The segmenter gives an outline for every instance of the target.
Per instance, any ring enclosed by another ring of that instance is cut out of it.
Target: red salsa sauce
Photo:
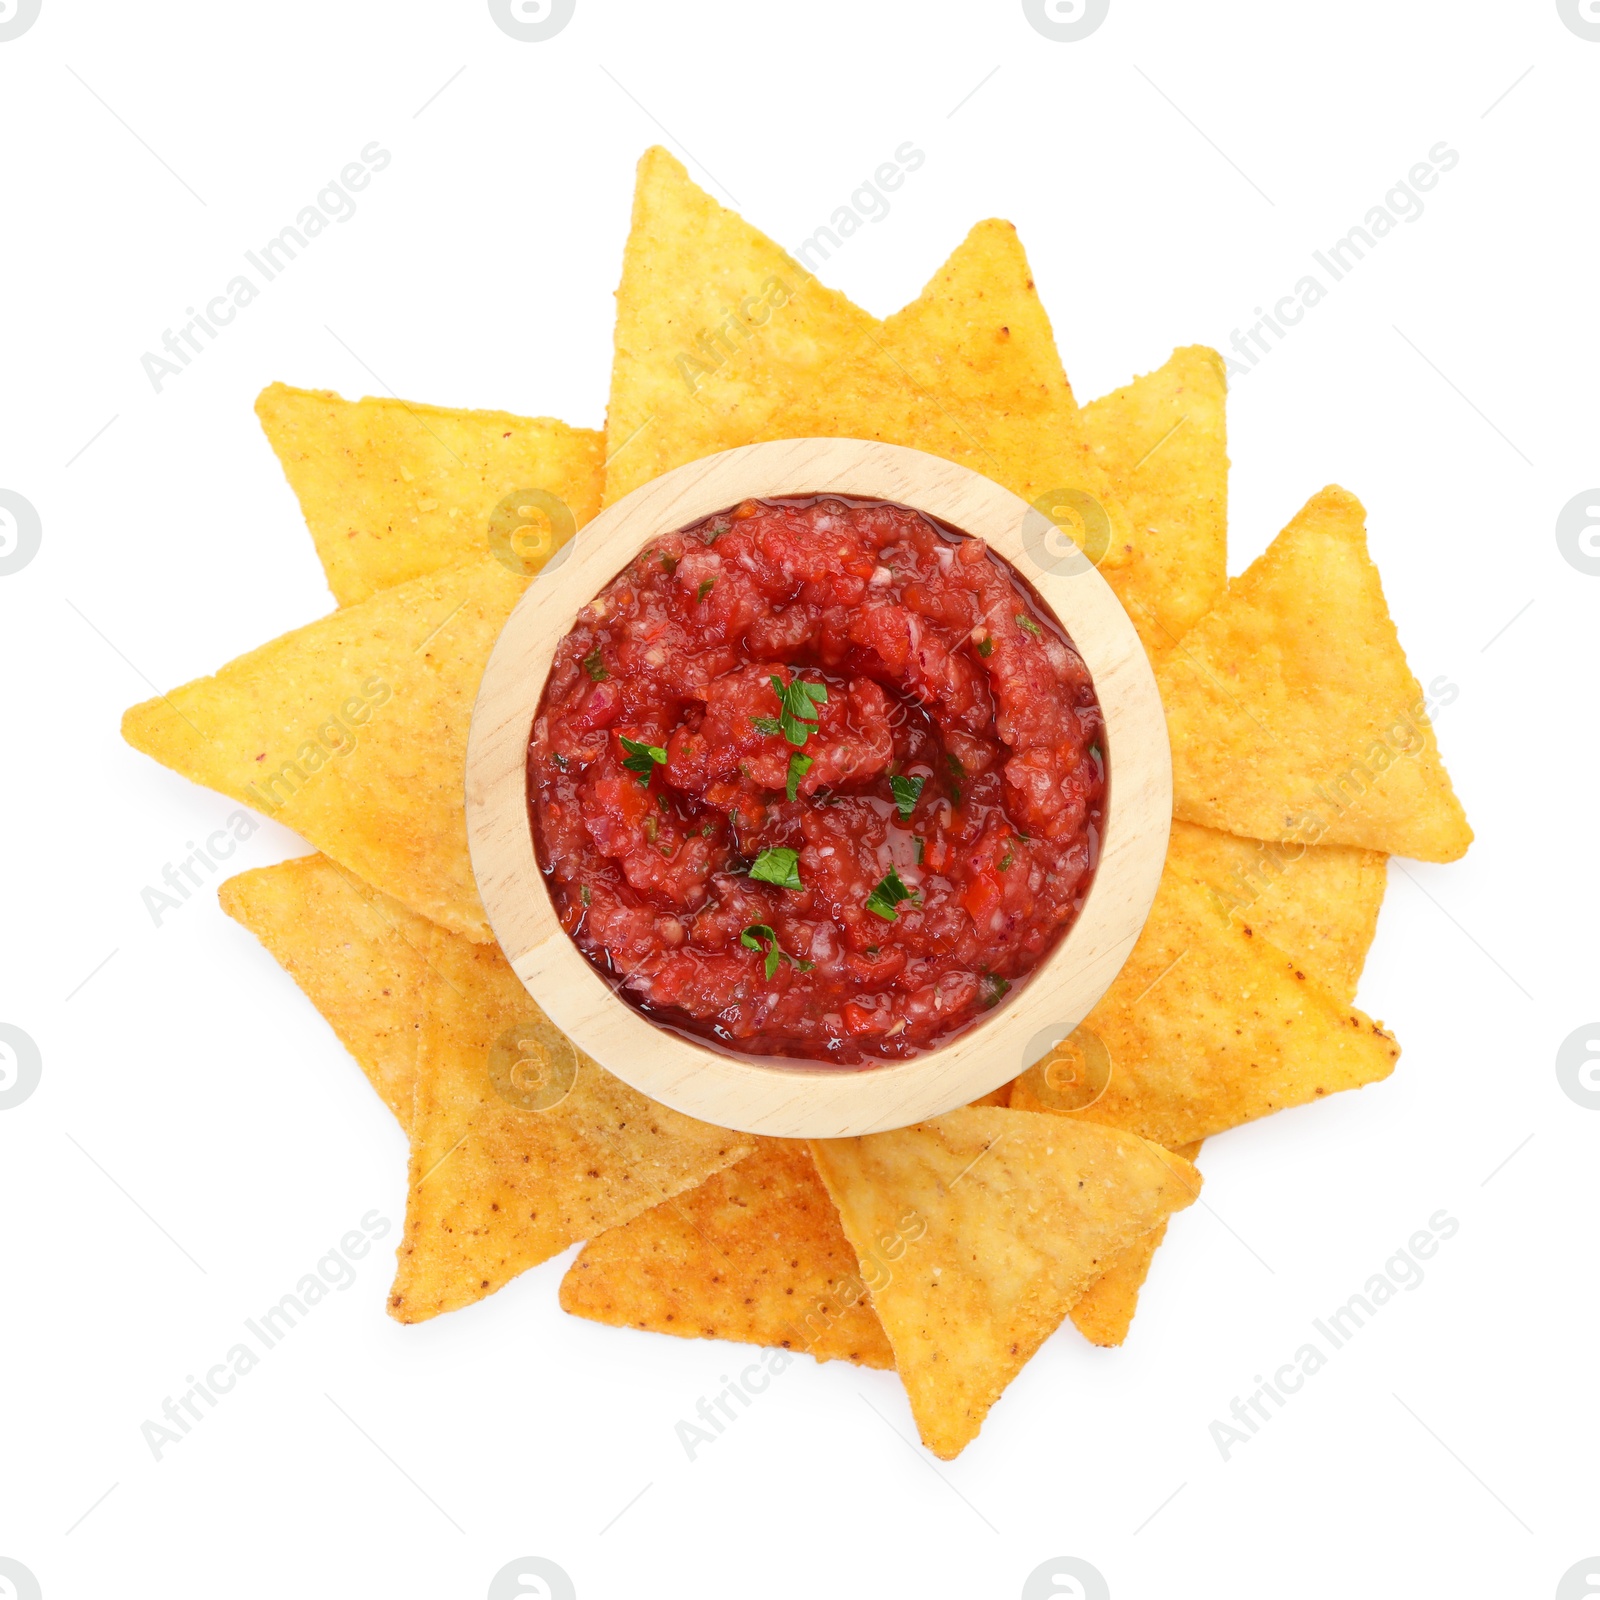
[[[1015,571],[980,542],[901,505],[831,496],[748,502],[654,541],[588,605],[558,647],[527,750],[528,798],[536,851],[561,923],[596,969],[653,1020],[740,1052],[850,1065],[915,1056],[969,1026],[1042,961],[1079,914],[1097,862],[1107,784],[1103,720],[1088,670],[1068,636]]]

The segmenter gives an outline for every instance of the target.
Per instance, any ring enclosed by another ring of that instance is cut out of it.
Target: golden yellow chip
[[[1135,535],[1109,475],[1091,450],[1051,328],[1014,224],[992,219],[976,224],[917,298],[882,324],[883,350],[919,393],[930,395],[973,448],[965,463],[1033,501],[1047,499],[1058,525],[1107,573],[1126,562]],[[897,439],[957,459],[947,447]],[[1057,504],[1053,497],[1061,489],[1077,490]]]
[[[477,1301],[568,1246],[614,1228],[752,1153],[753,1139],[693,1120],[650,1100],[615,1078],[577,1049],[544,1016],[498,951],[435,928],[430,941],[426,1001],[418,1053],[406,1222],[389,1307],[396,1320],[414,1323]]]
[[[1056,1112],[1128,1129],[1170,1147],[1178,1147],[1272,1112],[1388,1077],[1400,1052],[1393,1038],[1366,1014],[1345,1005],[1247,924],[1232,920],[1210,888],[1178,871],[1168,862],[1145,927],[1127,963],[1073,1038],[1094,1058],[1087,1080],[1072,1055],[1059,1049],[1028,1069],[1013,1085],[1011,1107]]]
[[[604,436],[550,418],[530,419],[495,411],[466,411],[371,397],[352,403],[329,391],[309,391],[274,383],[256,401],[256,412],[301,507],[332,590],[341,606],[363,600],[385,587],[498,551],[527,576],[598,510],[603,482]],[[521,491],[529,510],[513,521],[516,505],[504,503]]]
[[[563,1279],[560,1302],[567,1311],[596,1321],[689,1337],[706,1337],[804,1351],[819,1360],[842,1359],[873,1367],[893,1367],[893,1356],[835,1211],[804,1142],[760,1138],[755,1152],[699,1186],[588,1242]]]
[[[902,1130],[852,1139],[812,1141],[812,1148],[889,1338],[922,1440],[938,1457],[951,1459],[975,1436],[991,1406],[1107,1262],[1198,1194],[1200,1175],[1182,1158],[1119,1130],[1005,1109],[968,1107]]]
[[[526,582],[492,558],[411,580],[284,636],[226,665],[220,672],[132,708],[122,720],[127,742],[185,776],[265,812],[408,908],[477,941],[491,938],[469,867],[463,800],[465,753],[472,709],[488,655]]]
[[[933,356],[912,324],[928,319],[927,339],[959,340],[971,333],[936,287],[887,327],[821,284],[779,247],[691,183],[679,162],[657,147],[642,158],[621,284],[608,421],[607,504],[678,465],[735,446],[778,438],[852,437],[914,446],[970,467],[1033,501],[1046,497],[1053,506],[1068,492],[1093,497],[1116,531],[1127,525],[1082,445],[1075,408],[1063,377],[1041,394],[1039,373],[1060,370],[1053,348],[1006,336],[1004,323],[983,309],[987,343],[946,355],[958,393],[939,385]],[[1010,275],[994,291],[1047,340],[1048,329],[1012,233]]]
[[[1158,675],[1173,747],[1175,815],[1184,820],[1262,839],[1350,845],[1442,863],[1462,856],[1473,837],[1438,752],[1422,689],[1406,663],[1366,542],[1363,506],[1344,490],[1332,486],[1318,493],[1159,666]]]
[[[1070,1316],[1075,1326],[1090,1342],[1105,1347],[1116,1347],[1125,1341],[1154,1254],[1166,1236],[1167,1224],[1164,1219],[1157,1227],[1125,1248],[1102,1274],[1091,1283],[1071,1309]],[[1180,1147],[1175,1153],[1193,1165],[1201,1148],[1201,1141]]]
[[[1350,846],[1281,844],[1242,837],[1189,823],[1173,822],[1168,857],[1171,867],[1215,889],[1228,913],[1291,957],[1305,972],[1342,1001],[1351,1002],[1372,940],[1387,881],[1386,855]]]
[[[410,1125],[427,948],[431,925],[392,898],[377,891],[321,854],[241,873],[218,886],[221,909],[252,931],[319,1010],[405,1130]]]
[[[1103,562],[1100,569],[1125,607],[1152,660],[1158,659],[1221,598],[1226,586],[1228,466],[1225,411],[1226,387],[1222,358],[1208,348],[1196,346],[1176,350],[1164,366],[1089,404],[1082,412],[1082,426],[1092,453],[1125,511],[1131,532],[1125,561]]]

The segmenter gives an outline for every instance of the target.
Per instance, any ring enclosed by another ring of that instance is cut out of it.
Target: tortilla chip
[[[1110,1067],[1087,1100],[1050,1074],[1059,1050],[1028,1069],[1013,1085],[1012,1108],[1047,1111],[1120,1127],[1174,1148],[1278,1110],[1383,1079],[1392,1071],[1400,1048],[1380,1024],[1336,998],[1246,923],[1232,921],[1215,892],[1168,863],[1143,931],[1127,963],[1081,1027],[1102,1047]]]
[[[1197,346],[1177,350],[1163,367],[1087,405],[1081,416],[1087,442],[1128,518],[1132,533],[1125,563],[1103,563],[1101,569],[1130,616],[1152,661],[1157,660],[1222,597],[1227,581],[1227,513],[1226,384],[1222,358],[1213,350]]]
[[[657,147],[642,158],[621,282],[608,423],[607,503],[680,464],[735,446],[781,438],[850,437],[914,446],[977,470],[1031,501],[1066,487],[1095,495],[1120,530],[1126,522],[1082,445],[1075,410],[1049,334],[1013,233],[1007,275],[994,285],[995,305],[957,313],[934,287],[886,326],[819,282],[787,253],[691,183],[680,163]],[[956,340],[944,371],[926,340]],[[1031,338],[1010,337],[1001,318],[1029,320]]]
[[[202,679],[130,709],[122,721],[127,742],[184,775],[277,818],[319,849],[413,911],[480,942],[492,938],[469,867],[463,799],[465,752],[472,708],[488,656],[526,581],[491,558],[412,580],[279,638]]]
[[[409,1130],[430,923],[319,854],[239,874],[218,886],[221,909],[253,932],[323,1015],[402,1127]]]
[[[536,489],[553,495],[571,514],[540,520],[550,546],[522,563],[528,576],[598,510],[603,482],[604,435],[547,418],[528,419],[497,411],[458,410],[372,397],[352,403],[329,391],[310,391],[273,383],[257,397],[256,413],[304,513],[332,592],[341,605],[359,602],[380,590],[441,568],[489,554],[491,514],[515,490]]]
[[[893,1358],[835,1211],[804,1142],[760,1138],[754,1153],[693,1189],[592,1240],[574,1261],[561,1285],[561,1304],[568,1312],[611,1325],[805,1351],[820,1361],[842,1359],[877,1368],[892,1368]]]
[[[976,1435],[990,1407],[1108,1261],[1197,1195],[1201,1179],[1191,1166],[1172,1153],[1115,1129],[1010,1110],[965,1108],[900,1131],[811,1143],[820,1173],[837,1207],[891,1344],[923,1442],[937,1456],[950,1460]]]
[[[1440,758],[1421,687],[1407,665],[1366,545],[1363,506],[1343,489],[1328,487],[1316,495],[1157,669],[1173,750],[1175,814],[1181,819],[1257,838],[1351,845],[1443,863],[1462,856],[1473,837]]]
[[[818,428],[788,426],[787,418],[796,404],[824,402],[849,355],[870,333],[872,320],[843,296],[822,286],[784,251],[690,182],[682,165],[658,146],[641,157],[618,297],[614,363],[607,420],[606,504],[678,465],[736,444],[819,432]]]
[[[1139,1294],[1147,1277],[1155,1251],[1164,1240],[1168,1225],[1164,1219],[1155,1229],[1130,1244],[1100,1276],[1092,1282],[1069,1312],[1073,1323],[1088,1341],[1105,1348],[1123,1344],[1136,1311]],[[1201,1141],[1180,1147],[1175,1153],[1193,1165],[1201,1148]]]
[[[1106,575],[1126,562],[1136,536],[1111,478],[1092,450],[1015,225],[992,218],[975,225],[917,298],[882,324],[885,351],[918,390],[934,396],[977,453],[963,462],[1035,502],[1045,492],[1071,485],[1092,495],[1104,516],[1067,506],[1058,525],[1084,547]],[[899,440],[956,459],[947,448],[904,437]]]
[[[1173,867],[1217,891],[1230,915],[1254,928],[1339,1000],[1353,1002],[1387,884],[1386,855],[1349,846],[1276,845],[1182,822],[1173,822],[1168,857]]]
[[[470,1304],[574,1243],[620,1225],[752,1153],[753,1139],[693,1120],[645,1098],[579,1051],[549,1023],[495,947],[477,945],[437,928],[430,939],[427,997],[418,1052],[406,1223],[388,1309],[397,1320],[410,1324]]]

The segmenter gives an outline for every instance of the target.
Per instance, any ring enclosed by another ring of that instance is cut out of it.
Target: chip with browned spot
[[[530,574],[598,510],[603,482],[604,435],[551,419],[439,407],[392,398],[344,399],[336,394],[273,383],[257,397],[256,414],[300,504],[330,586],[340,604],[352,603],[422,574],[490,554],[497,537],[507,540],[502,553]],[[494,523],[500,506],[519,491],[526,491],[527,514],[502,529]]]
[[[1266,840],[1342,844],[1440,862],[1463,856],[1473,836],[1440,757],[1423,690],[1407,664],[1367,544],[1362,503],[1341,488],[1318,492],[1159,666],[1158,677],[1173,749],[1174,812],[1180,819]]]
[[[403,1128],[410,1128],[416,1069],[416,1054],[431,924],[323,855],[313,855],[242,873],[219,885],[218,897],[224,911],[255,934],[327,1020]]]
[[[437,928],[430,939],[423,1023],[419,1042],[406,1222],[389,1306],[397,1320],[414,1323],[474,1302],[570,1245],[618,1226],[752,1153],[752,1138],[696,1121],[648,1099],[607,1072],[557,1031],[524,989],[497,947],[477,945]]]
[[[1146,925],[1128,961],[1074,1038],[1089,1042],[1093,1076],[1058,1068],[1064,1046],[1047,1055],[1015,1080],[1011,1107],[1050,1111],[1129,1129],[1169,1147],[1180,1146],[1276,1111],[1380,1080],[1391,1073],[1400,1048],[1379,1023],[1342,1002],[1248,925],[1231,918],[1215,893],[1168,862]]]
[[[1090,403],[1082,411],[1082,428],[1092,454],[1125,511],[1130,532],[1124,560],[1101,562],[1101,571],[1125,607],[1152,660],[1160,659],[1221,596],[1226,586],[1228,466],[1225,411],[1226,389],[1222,360],[1213,349],[1195,346],[1176,350],[1165,365]]]
[[[471,713],[488,655],[528,580],[491,558],[411,580],[293,631],[228,664],[218,672],[129,709],[122,722],[127,742],[183,775],[268,814],[408,908],[477,941],[491,938],[469,865],[462,792]]]
[[[691,1337],[717,1338],[802,1351],[820,1360],[843,1359],[874,1367],[893,1367],[893,1356],[834,1208],[804,1142],[762,1138],[753,1153],[699,1185],[589,1242],[562,1280],[561,1303],[569,1312],[601,1322]]]
[[[951,1459],[975,1436],[993,1403],[1108,1263],[1198,1194],[1201,1180],[1191,1165],[1168,1151],[1121,1130],[998,1108],[965,1108],[902,1130],[849,1139],[811,1141],[818,1167],[835,1203],[886,1332],[923,1442],[940,1458]]]
[[[1070,1317],[1077,1329],[1092,1343],[1105,1347],[1116,1347],[1125,1341],[1155,1252],[1165,1238],[1168,1224],[1164,1220],[1155,1229],[1128,1245],[1088,1287],[1071,1308]],[[1175,1153],[1193,1165],[1201,1148],[1201,1141],[1179,1147]]]
[[[778,245],[694,185],[677,159],[656,147],[641,159],[621,280],[607,426],[606,503],[679,465],[734,446],[784,438],[848,437],[913,446],[979,471],[1032,502],[1067,487],[1093,496],[1120,529],[1126,522],[1082,442],[1076,410],[1014,230],[1008,224],[982,223],[925,293],[885,325],[822,284]],[[989,301],[975,302],[974,284],[987,271]]]

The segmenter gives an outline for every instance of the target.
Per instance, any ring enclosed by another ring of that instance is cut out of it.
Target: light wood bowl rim
[[[479,690],[469,737],[465,791],[468,842],[479,893],[500,947],[534,1000],[580,1049],[650,1098],[711,1124],[778,1137],[843,1137],[905,1126],[970,1102],[1014,1078],[1076,1027],[1124,964],[1148,915],[1165,859],[1171,811],[1170,753],[1164,716],[1146,655],[1126,614],[1099,572],[1054,542],[1040,544],[1041,515],[1020,498],[977,473],[912,448],[849,439],[800,439],[745,446],[686,464],[638,488],[579,530],[570,555],[532,581],[499,635]],[[831,493],[889,500],[914,507],[988,543],[1022,573],[1058,618],[1089,666],[1106,721],[1110,779],[1100,862],[1080,917],[1040,967],[967,1032],[917,1058],[859,1070],[732,1055],[657,1026],[613,992],[559,924],[535,856],[526,804],[525,749],[556,647],[589,601],[652,539],[747,499]]]

